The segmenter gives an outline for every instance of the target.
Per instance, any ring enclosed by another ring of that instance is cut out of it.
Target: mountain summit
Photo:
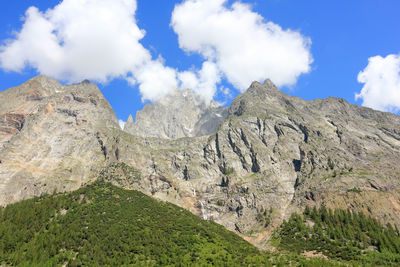
[[[191,137],[208,135],[217,131],[219,124],[228,116],[228,108],[220,107],[216,102],[212,101],[207,102],[201,97],[189,89],[186,90],[175,90],[164,98],[152,104],[146,104],[142,110],[137,112],[135,123],[130,116],[124,128],[127,132],[137,136],[162,138],[171,139],[175,139],[183,137]]]

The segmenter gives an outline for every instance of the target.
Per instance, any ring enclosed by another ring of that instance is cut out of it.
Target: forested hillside
[[[400,236],[398,228],[389,224],[385,227],[381,225],[378,221],[361,213],[351,213],[350,211],[338,209],[332,210],[323,207],[319,209],[311,209],[307,207],[302,215],[297,214],[293,214],[288,221],[284,221],[280,228],[276,232],[274,238],[274,242],[281,250],[302,253],[306,251],[312,251],[316,253],[321,253],[330,258],[345,261],[354,261],[360,264],[382,265],[389,266],[387,265],[400,266]]]
[[[124,190],[109,183],[99,181],[73,192],[43,196],[9,205],[5,208],[0,208],[0,265],[25,266],[29,265],[52,266],[138,265],[155,266],[176,265],[213,266],[285,266],[289,265],[302,266],[336,266],[341,264],[355,266],[368,264],[375,265],[398,265],[400,261],[399,250],[400,244],[399,231],[391,226],[384,227],[375,220],[360,214],[353,214],[345,210],[306,209],[303,215],[293,214],[290,220],[277,229],[272,243],[276,245],[279,251],[272,253],[259,250],[232,232],[211,221],[206,221],[175,205],[156,200],[137,191]],[[307,251],[313,251],[317,258],[308,258],[303,255]]]
[[[238,261],[245,262],[246,255],[257,255],[257,249],[233,233],[212,222],[205,221],[176,206],[155,200],[137,191],[127,191],[108,184],[98,182],[72,193],[37,198],[11,205],[1,211],[0,246],[1,262],[8,264],[30,263],[35,264],[60,264],[67,263],[71,266],[86,265],[114,265],[144,263],[151,265],[160,265],[195,262],[213,263]]]
[[[311,260],[293,255],[278,256],[261,252],[256,248],[225,228],[211,221],[205,221],[185,210],[174,205],[156,200],[139,192],[125,190],[103,182],[97,182],[73,192],[39,197],[14,204],[0,209],[0,264],[20,266],[30,265],[51,266],[68,264],[68,266],[123,265],[127,264],[153,266],[168,265],[225,265],[229,266],[268,265],[279,262],[284,265],[305,262],[309,264],[332,264],[319,259]]]

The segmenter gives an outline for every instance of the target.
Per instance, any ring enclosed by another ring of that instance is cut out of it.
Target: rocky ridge
[[[95,84],[85,81],[79,84],[64,86],[57,81],[44,76],[38,76],[17,87],[0,92],[0,206],[5,204],[45,193],[50,193],[54,191],[71,190],[77,189],[84,183],[96,176],[99,168],[104,165],[104,161],[115,156],[108,153],[107,143],[109,129],[119,128],[114,112]]]
[[[399,162],[400,158],[400,117],[395,115],[349,104],[344,99],[330,98],[322,100],[307,101],[282,93],[267,79],[263,85],[255,81],[246,92],[236,98],[229,109],[229,115],[219,126],[216,132],[205,136],[170,139],[136,136],[119,129],[114,113],[97,88],[92,83],[61,87],[64,91],[46,96],[34,105],[23,98],[37,86],[24,85],[0,93],[1,104],[6,98],[10,105],[0,109],[0,114],[15,114],[17,110],[27,110],[22,129],[19,123],[13,123],[16,119],[1,120],[2,143],[0,173],[2,205],[46,191],[34,188],[49,188],[60,190],[73,190],[92,178],[101,171],[107,177],[120,177],[115,183],[122,187],[138,189],[149,195],[177,204],[206,219],[213,220],[238,233],[253,243],[264,247],[264,241],[275,227],[292,212],[302,210],[306,205],[348,208],[355,211],[362,211],[384,222],[390,222],[400,226]],[[51,101],[55,101],[50,116],[44,111]],[[65,112],[59,110],[78,111],[77,119]],[[74,100],[73,93],[87,102]],[[53,138],[61,138],[59,142],[51,146]],[[96,100],[97,106],[92,103],[91,97]],[[94,89],[86,91],[86,86]]]
[[[224,107],[220,107],[216,102],[212,101],[207,102],[200,96],[196,94],[191,90],[175,90],[162,99],[152,104],[146,104],[142,110],[137,112],[135,121],[134,123],[131,114],[125,125],[124,130],[129,133],[137,136],[148,137],[153,137],[171,139],[186,137],[202,136],[211,134],[217,131],[219,124],[228,116],[228,109]]]

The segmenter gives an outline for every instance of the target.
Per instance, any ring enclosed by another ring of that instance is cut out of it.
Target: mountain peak
[[[257,81],[252,82],[252,83],[249,88],[248,88],[244,94],[256,95],[264,97],[267,95],[272,95],[277,93],[280,92],[278,88],[276,86],[270,79],[266,79],[263,84]]]
[[[132,121],[126,124],[124,130],[134,135],[146,137],[156,137],[170,139],[175,139],[183,137],[187,137],[207,135],[217,131],[219,124],[227,117],[227,108],[220,107],[216,102],[212,101],[207,103],[202,97],[190,89],[182,90],[174,90],[164,98],[152,104],[146,104],[142,110],[137,112],[135,122]]]
[[[53,92],[53,93],[58,89],[62,87],[62,84],[55,79],[49,77],[45,75],[40,75],[36,76],[24,83],[29,87],[36,86],[38,90],[39,89],[42,89]]]
[[[133,127],[134,127],[134,123],[132,115],[130,114],[126,122],[123,130],[125,131],[129,131],[128,132],[132,131]]]
[[[264,86],[272,90],[274,90],[279,91],[279,90],[276,86],[270,79],[266,79],[263,84]]]
[[[38,75],[28,80],[29,81],[47,82],[51,82],[53,83],[60,84],[60,82],[55,79],[45,75],[41,74],[39,75]]]
[[[273,83],[270,79],[266,79],[262,85],[259,81],[254,81],[246,91],[242,94],[237,96],[232,103],[231,107],[229,109],[230,114],[236,116],[240,116],[246,113],[257,113],[261,111],[270,110],[279,110],[290,104],[290,102],[294,101],[293,98],[280,91]]]

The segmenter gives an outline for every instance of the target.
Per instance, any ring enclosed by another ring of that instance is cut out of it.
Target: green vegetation
[[[267,211],[262,208],[257,214],[256,217],[256,221],[261,223],[264,227],[268,227],[269,226],[271,222],[271,218],[273,211],[273,209],[271,208]]]
[[[399,265],[400,259],[399,253],[400,245],[399,231],[391,226],[383,227],[376,221],[361,214],[353,214],[347,211],[338,210],[332,211],[324,209],[306,209],[303,215],[294,215],[276,231],[273,242],[281,251],[277,253],[271,253],[260,251],[235,234],[213,222],[204,220],[177,206],[156,200],[136,191],[125,190],[100,180],[92,184],[73,192],[35,198],[0,208],[0,265],[25,266],[112,266],[129,265],[152,266],[330,266],[372,264]],[[307,258],[300,254],[306,251],[320,252],[333,259]],[[261,210],[256,219],[267,226],[272,210]],[[135,171],[121,168],[128,173]]]
[[[284,222],[274,235],[274,241],[281,250],[302,253],[306,251],[314,251],[319,252],[330,258],[365,265],[371,265],[400,266],[400,234],[398,229],[389,224],[385,227],[380,224],[377,220],[366,216],[362,213],[351,213],[350,211],[338,209],[334,210],[330,210],[323,207],[319,209],[311,209],[307,207],[302,215],[296,214],[292,214],[289,220]]]
[[[99,173],[98,179],[105,182],[110,182],[117,186],[125,188],[126,187],[140,187],[142,179],[141,180],[141,175],[140,171],[122,162],[116,162],[110,164]]]
[[[226,205],[225,204],[224,200],[218,199],[216,202],[217,205],[222,207],[222,206]]]
[[[347,192],[361,193],[362,192],[358,187],[354,187],[352,188],[347,190]]]
[[[225,175],[231,175],[235,173],[235,169],[233,167],[229,167],[225,169],[224,172]]]
[[[185,265],[195,262],[201,262],[207,264],[218,264],[224,262],[246,262],[247,255],[258,255],[257,249],[234,234],[213,222],[205,221],[176,206],[155,200],[136,191],[127,191],[105,183],[98,182],[72,193],[37,198],[11,205],[0,211],[0,262],[6,264],[61,265],[68,261],[69,266],[86,265],[112,265],[133,264],[164,265],[181,263]]]
[[[185,210],[174,205],[156,200],[139,192],[125,190],[104,182],[99,181],[73,192],[34,198],[0,208],[0,265],[27,266],[60,266],[66,264],[70,266],[143,265],[147,266],[174,265],[186,266],[190,265],[203,266],[212,265],[221,266],[269,266],[273,263],[282,266],[302,264],[313,266],[334,264],[320,259],[308,259],[294,254],[271,255],[259,250],[222,226],[210,221],[205,221]]]

